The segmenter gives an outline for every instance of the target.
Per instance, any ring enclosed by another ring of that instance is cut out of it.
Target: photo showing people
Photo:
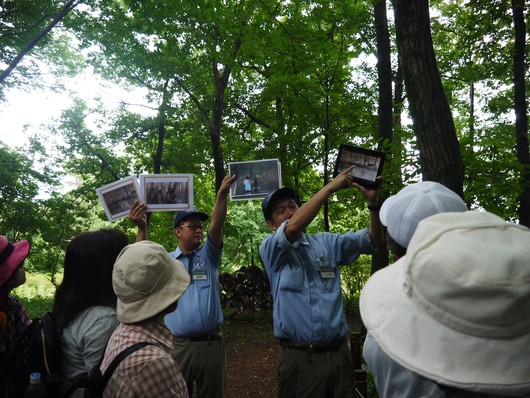
[[[281,186],[281,168],[278,159],[269,159],[265,160],[238,162],[229,163],[229,174],[238,176],[236,180],[232,185],[230,190],[231,200],[242,200],[263,199],[268,192],[277,189]]]
[[[145,175],[140,175],[140,185],[144,200],[147,207],[147,211],[167,211],[184,210],[193,207],[193,174],[147,174]]]
[[[96,191],[109,221],[115,221],[124,217],[127,216],[130,209],[135,201],[140,199],[138,184],[137,180],[135,176],[132,176],[119,180],[96,189]]]
[[[375,184],[376,178],[381,173],[384,159],[384,153],[382,152],[365,149],[342,144],[339,149],[339,153],[335,169],[334,175],[337,175],[354,164],[355,168],[348,174],[353,177],[354,177],[355,181],[362,185],[367,185],[369,186]]]

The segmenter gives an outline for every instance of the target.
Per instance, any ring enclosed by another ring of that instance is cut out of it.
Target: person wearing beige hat
[[[469,211],[440,213],[420,221],[407,247],[407,253],[394,264],[373,274],[362,289],[360,300],[361,318],[382,351],[376,362],[368,364],[376,380],[386,380],[385,389],[378,391],[381,398],[390,397],[524,397],[530,396],[530,299],[530,229],[504,220],[488,212]]]
[[[26,278],[23,264],[30,251],[30,243],[26,240],[10,243],[5,236],[0,236],[0,392],[2,393],[6,391],[5,379],[9,365],[9,359],[14,350],[16,341],[30,323],[32,323],[24,307],[21,302],[10,294],[13,289],[25,283]]]
[[[175,397],[182,398],[187,397],[187,388],[178,364],[174,361],[170,353],[173,347],[172,334],[164,323],[164,316],[175,310],[178,300],[189,286],[190,278],[181,262],[172,258],[162,246],[154,242],[145,240],[126,246],[118,255],[113,272],[112,280],[117,299],[117,314],[120,324],[111,337],[107,346],[101,367],[102,374],[115,357],[124,349],[138,342],[146,342],[152,344],[132,353],[122,361],[110,379],[104,391],[104,397],[108,398],[121,397]]]
[[[219,272],[223,247],[224,225],[227,214],[227,198],[230,187],[236,180],[236,175],[226,175],[218,189],[208,228],[203,224],[208,218],[208,214],[199,211],[195,208],[177,211],[174,219],[174,233],[178,240],[178,247],[168,254],[182,262],[191,278],[189,287],[180,299],[178,308],[165,317],[165,323],[174,335],[173,339],[174,347],[172,355],[181,368],[188,387],[188,394],[190,398],[195,395],[201,398],[223,398],[227,368],[226,346],[221,331],[221,326],[224,320],[220,297]],[[137,241],[147,238],[146,204],[134,203],[130,212],[130,219],[138,226]]]

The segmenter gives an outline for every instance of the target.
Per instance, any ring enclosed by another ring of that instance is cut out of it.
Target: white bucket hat
[[[182,263],[169,255],[163,246],[151,241],[144,240],[127,246],[121,251],[116,260],[114,267],[112,279],[114,290],[117,296],[117,316],[121,323],[135,323],[153,317],[177,301],[187,288],[189,284],[190,278]]]
[[[439,183],[431,181],[425,181],[412,184],[407,186],[401,190],[395,195],[391,196],[385,200],[380,210],[379,216],[382,224],[387,227],[388,232],[393,239],[404,248],[407,248],[411,238],[420,221],[432,215],[444,212],[460,212],[467,211],[467,206],[460,196],[448,188]]]
[[[469,211],[464,213],[441,213],[421,221],[409,245],[407,254],[394,264],[373,274],[362,290],[360,301],[361,316],[366,326],[384,352],[405,368],[440,384],[466,390],[493,394],[518,395],[530,392],[530,229],[506,222],[492,213]]]

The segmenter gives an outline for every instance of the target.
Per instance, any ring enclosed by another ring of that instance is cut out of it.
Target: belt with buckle
[[[345,340],[341,338],[341,340],[325,343],[314,343],[308,344],[300,343],[289,340],[280,340],[280,346],[285,349],[291,349],[307,351],[319,353],[321,352],[334,351],[338,350]]]

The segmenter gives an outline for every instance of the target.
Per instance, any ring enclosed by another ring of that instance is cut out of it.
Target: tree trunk
[[[166,120],[166,112],[169,100],[171,96],[168,90],[169,80],[166,80],[163,91],[163,98],[161,103],[158,109],[158,131],[157,148],[153,159],[154,165],[153,169],[154,174],[160,174],[165,137],[166,130],[165,126]]]
[[[223,153],[221,143],[221,133],[224,108],[224,97],[229,81],[231,74],[231,69],[229,65],[223,65],[223,70],[220,74],[219,64],[214,57],[212,61],[213,76],[215,89],[214,99],[213,118],[210,128],[210,136],[212,144],[213,160],[215,172],[215,182],[216,192],[220,187],[225,175]],[[235,41],[231,59],[234,61],[243,41],[238,37]],[[219,32],[215,32],[215,39],[218,40],[219,36]]]
[[[400,58],[398,56],[397,69],[394,79],[393,123],[393,136],[392,140],[394,148],[399,148],[398,160],[399,162],[399,170],[396,170],[395,174],[395,182],[398,187],[403,187],[403,174],[401,170],[401,166],[405,153],[405,149],[402,143],[402,114],[404,101],[403,86],[403,76]],[[396,155],[395,150],[391,161],[395,162]]]
[[[213,119],[210,128],[210,137],[212,145],[213,161],[215,173],[215,189],[218,190],[225,175],[224,166],[223,153],[221,143],[221,136],[222,120],[224,105],[224,95],[228,82],[230,71],[219,76],[218,65],[216,61],[212,61],[214,72],[214,77],[215,89],[214,100]],[[227,72],[226,67],[225,68],[225,72]]]
[[[376,33],[377,54],[378,90],[379,95],[378,100],[378,150],[385,150],[383,142],[393,142],[393,109],[392,86],[392,78],[390,41],[387,16],[386,11],[386,0],[378,0],[374,5],[374,21]],[[385,246],[372,256],[371,271],[372,274],[388,265],[389,261],[388,256],[388,251]],[[385,189],[384,193],[380,192],[381,200],[388,198],[388,193]],[[391,155],[387,149],[387,156]]]
[[[329,112],[330,102],[330,97],[326,93],[325,112],[325,122],[324,135],[324,161],[323,163],[324,167],[323,186],[326,186],[329,181],[329,174],[328,170],[329,166],[329,145],[330,123],[330,116]],[[324,231],[329,232],[330,228],[329,219],[329,202],[327,199],[323,206],[324,214]],[[328,79],[325,83],[328,84]],[[329,89],[329,85],[327,88]]]
[[[378,142],[379,140],[378,150],[384,150],[382,144],[384,140],[392,141],[393,137],[393,117],[392,80],[391,57],[390,41],[387,16],[386,11],[386,0],[378,0],[374,6],[374,15],[377,43],[377,49],[378,95]]]
[[[525,81],[525,42],[526,38],[524,14],[524,0],[512,0],[512,8],[514,23],[515,44],[514,55],[514,75],[513,79],[514,85],[514,104],[516,120],[515,125],[517,156],[519,163],[523,166],[522,179],[522,190],[519,200],[519,207],[518,211],[520,224],[530,227],[530,154],[528,134],[528,124]]]
[[[436,62],[430,28],[430,21],[428,0],[393,0],[398,50],[402,64],[405,84],[415,134],[418,143],[423,179],[439,182],[463,197],[464,166],[453,120]]]

